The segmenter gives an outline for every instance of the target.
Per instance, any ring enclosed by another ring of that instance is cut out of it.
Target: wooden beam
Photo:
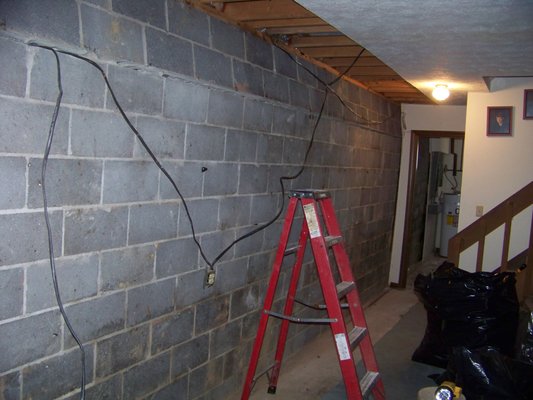
[[[238,21],[242,21],[268,19],[281,19],[294,18],[315,17],[315,15],[298,4],[291,0],[261,0],[257,1],[232,2],[224,4],[223,13],[229,18]]]
[[[362,48],[361,46],[340,46],[336,47],[325,47],[307,48],[302,52],[313,58],[336,57],[355,57],[361,52]]]
[[[267,34],[276,35],[289,35],[311,33],[324,33],[337,32],[336,28],[329,25],[321,25],[319,26],[311,26],[309,27],[303,26],[285,27],[267,28],[266,31]]]
[[[361,67],[356,65],[350,69],[347,73],[348,76],[359,75],[364,75],[373,76],[377,75],[384,76],[399,76],[394,70],[389,67],[385,66],[379,67]]]
[[[254,29],[284,27],[304,26],[307,27],[314,26],[327,25],[327,23],[321,19],[317,17],[310,18],[295,18],[273,19],[262,19],[251,21],[247,21],[246,25]]]
[[[334,68],[341,70],[345,69],[352,64],[354,60],[355,55],[354,57],[339,58],[335,58],[319,59]],[[366,66],[370,67],[372,66],[376,67],[385,66],[385,64],[375,57],[371,56],[365,57],[364,56],[367,52],[365,51],[361,57],[357,61],[356,66]],[[340,60],[342,61],[335,61]]]
[[[354,41],[347,37],[343,35],[333,35],[329,36],[324,35],[320,36],[294,36],[290,38],[289,45],[298,48],[318,47],[327,46],[347,46],[358,45]]]

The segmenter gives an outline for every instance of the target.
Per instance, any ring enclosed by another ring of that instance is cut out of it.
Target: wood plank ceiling
[[[186,0],[187,2],[209,14],[239,26],[243,29],[254,33],[268,40],[280,44],[287,50],[327,69],[342,73],[348,68],[364,48],[315,15],[292,0]],[[349,79],[397,103],[430,104],[434,103],[365,48],[361,56],[346,74]]]

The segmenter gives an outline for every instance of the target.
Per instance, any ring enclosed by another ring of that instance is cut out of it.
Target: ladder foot
[[[276,392],[277,387],[275,386],[269,386],[268,391],[266,391],[270,394],[275,394]]]

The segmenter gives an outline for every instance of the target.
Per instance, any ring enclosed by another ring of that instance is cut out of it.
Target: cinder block
[[[250,224],[250,212],[251,198],[247,196],[241,196],[237,197],[227,197],[220,200],[218,229],[222,230]]]
[[[227,324],[220,328],[214,330],[211,336],[211,340],[210,344],[211,350],[211,358],[217,357],[222,354],[226,352],[239,345],[241,337],[241,326],[242,320],[238,320]]]
[[[45,222],[42,212],[28,213],[0,215],[0,235],[3,239],[0,245],[0,265],[6,265],[33,261],[48,258],[48,245]],[[55,256],[61,256],[62,211],[49,212],[52,231],[52,236],[55,247]]]
[[[251,131],[229,130],[227,131],[226,138],[225,161],[233,161],[254,162],[256,158],[257,134]]]
[[[102,58],[116,60],[127,60],[142,64],[144,63],[143,41],[142,34],[142,25],[127,19],[112,15],[105,11],[83,4],[80,6],[83,31],[83,46],[90,49]]]
[[[263,165],[246,164],[242,164],[240,168],[239,191],[240,194],[247,194],[264,193],[267,191],[268,183],[268,168]]]
[[[53,106],[38,104],[30,104],[12,99],[0,98],[0,129],[3,139],[0,143],[0,152],[13,153],[28,153],[43,154],[48,137],[48,131],[54,109]],[[58,117],[55,128],[53,145],[51,150],[51,154],[66,154],[68,143],[68,127],[69,111],[65,108],[61,108]]]
[[[168,280],[160,281],[128,290],[127,321],[127,326],[132,326],[168,313],[174,309],[175,301],[176,279],[166,279]]]
[[[105,83],[100,72],[94,67],[85,61],[77,59],[68,55],[59,54],[61,69],[63,92],[62,103],[76,104],[96,108],[102,108],[104,103]],[[41,100],[55,102],[58,94],[57,81],[57,69],[56,60],[52,52],[48,50],[40,49],[35,53],[31,75],[30,97]]]
[[[192,338],[194,318],[194,313],[192,308],[153,322],[152,327],[152,343],[151,354],[156,354],[175,346]]]
[[[150,398],[150,400],[188,400],[188,375],[178,379],[174,382],[153,394]]]
[[[282,163],[287,164],[291,164],[299,166],[302,165],[304,160],[306,151],[308,147],[308,141],[294,138],[285,138],[284,143]]]
[[[231,61],[230,57],[216,51],[211,50],[202,46],[194,45],[195,72],[195,76],[200,79],[216,85],[232,88],[233,84]]]
[[[196,398],[200,395],[221,384],[223,379],[223,374],[220,373],[223,371],[223,357],[208,361],[208,364],[202,366],[192,371],[189,378],[189,393],[192,398]]]
[[[209,45],[209,18],[206,14],[191,7],[183,2],[170,1],[172,2],[167,2],[168,8],[169,31],[183,37],[205,45]]]
[[[40,398],[44,398],[53,399],[61,396],[79,387],[81,383],[81,354],[79,349],[75,349],[47,360],[23,369],[23,398],[27,399]],[[86,383],[91,383],[93,374],[94,346],[84,346],[85,352]]]
[[[176,275],[196,269],[198,264],[198,249],[192,239],[179,239],[158,244],[157,247],[156,270],[156,277],[161,278],[173,275]]]
[[[198,122],[205,122],[207,115],[207,111],[209,91],[207,87],[199,84],[178,79],[166,78],[164,102],[164,115],[168,117],[187,121]]]
[[[160,159],[169,158],[175,160],[184,159],[185,124],[181,122],[144,117],[138,117],[137,122],[137,128],[145,141],[156,157]],[[134,157],[151,158],[138,140],[135,142]]]
[[[147,357],[149,348],[148,349],[149,326],[143,325],[105,339],[97,343],[96,354],[96,365],[95,367],[96,377],[101,378],[112,374],[128,367],[141,361]]]
[[[67,159],[49,159],[47,164],[46,177],[46,189],[48,206],[76,205],[87,204],[96,204],[100,202],[100,198],[102,175],[102,162],[97,160]],[[37,208],[43,207],[42,188],[42,159],[30,158],[29,164],[28,203],[28,208]]]
[[[177,234],[178,208],[177,204],[172,203],[156,205],[154,204],[138,205],[132,207],[130,213],[130,223],[129,236],[128,240],[129,244],[134,244],[150,242],[167,239],[175,238]]]
[[[273,262],[274,256],[274,251],[266,253],[261,253],[253,255],[250,258],[248,269],[247,282],[255,282],[263,279],[268,277],[270,273]],[[231,319],[236,317],[232,314]]]
[[[283,51],[277,47],[273,47],[274,63],[274,68],[277,73],[284,75],[290,78],[297,79],[297,64]]]
[[[231,308],[230,319],[232,320],[237,318],[247,313],[258,309],[261,304],[262,300],[262,293],[259,285],[252,285],[236,291],[232,294],[231,299]],[[270,266],[262,266],[266,269]]]
[[[67,211],[65,217],[65,254],[76,254],[125,246],[126,242],[128,215],[128,211],[127,207],[112,207],[103,209],[83,209]]]
[[[21,267],[20,268],[12,269],[0,271],[0,320],[11,318],[22,314],[23,308],[24,282],[24,273]]]
[[[296,110],[280,107],[275,107],[274,111],[273,124],[272,131],[275,133],[288,135],[292,136],[295,135],[296,129],[297,114]]]
[[[211,90],[209,98],[208,115],[207,119],[209,123],[216,125],[238,128],[242,128],[243,116],[243,110],[244,100],[242,96],[234,93],[218,90]]]
[[[165,353],[150,359],[134,367],[124,373],[124,399],[138,399],[161,386],[169,382],[170,364],[170,352]]]
[[[108,78],[111,86],[122,108],[126,111],[135,112],[153,115],[162,113],[163,79],[151,73],[134,70],[118,66],[109,66]],[[108,91],[106,106],[110,109],[117,110],[110,93]]]
[[[299,82],[293,80],[289,80],[290,100],[291,104],[295,106],[302,107],[306,109],[310,109],[309,92],[307,86]]]
[[[260,250],[262,246],[263,235],[261,231],[259,231],[251,236],[247,237],[236,243],[235,248],[235,257],[238,258],[244,257],[249,255],[255,253]],[[253,221],[254,225],[253,226],[244,228],[237,230],[236,234],[237,238],[252,231],[253,228],[257,228],[256,224],[255,224],[258,220],[254,210],[251,217]]]
[[[184,161],[173,162],[165,161],[164,167],[176,184],[180,192],[184,198],[197,197],[202,195],[203,181],[202,162],[182,162]],[[175,189],[166,176],[161,173],[160,178],[160,197],[163,199],[178,199],[179,197]]]
[[[264,134],[259,134],[258,139],[257,162],[262,163],[280,163],[282,159],[283,145],[283,138],[279,136]]]
[[[215,18],[212,18],[210,22],[212,47],[227,54],[243,59],[244,57],[244,34],[242,30]]]
[[[57,39],[75,45],[79,45],[79,35],[78,8],[76,2],[64,3],[53,0],[46,0],[38,2],[38,4],[31,0],[9,0],[0,2],[0,15],[2,15],[4,29],[28,33],[36,37],[42,37],[57,40]]]
[[[318,82],[317,78],[314,75],[318,76],[321,79],[326,83],[330,82],[336,77],[331,74],[322,72],[325,71],[310,63],[305,60],[299,59],[299,61],[307,68],[297,65],[298,79],[301,82],[310,86],[315,87],[317,86]]]
[[[150,28],[146,28],[147,64],[157,67],[189,76],[193,76],[193,62],[192,43],[179,38]]]
[[[177,285],[176,306],[177,309],[182,309],[207,298],[215,293],[216,287],[205,287],[204,282],[205,282],[206,272],[204,268],[193,272],[180,275],[179,274],[177,279],[178,283]]]
[[[234,83],[234,87],[236,91],[255,94],[260,96],[264,96],[263,77],[262,69],[254,65],[236,60],[234,60],[233,63]]]
[[[273,57],[272,46],[266,42],[249,33],[245,33],[245,39],[246,59],[251,62],[267,69],[272,70],[273,68]]]
[[[229,311],[230,299],[229,295],[225,295],[210,299],[196,305],[195,326],[195,334],[198,335],[227,323],[229,315]]]
[[[73,301],[97,295],[98,257],[95,253],[72,258],[59,258],[55,261],[58,283],[63,303],[67,303]],[[45,260],[28,266],[26,280],[27,284],[26,297],[26,308],[27,312],[33,312],[48,308],[57,306],[55,294],[53,288],[49,261]]]
[[[189,124],[188,127],[186,145],[186,159],[191,160],[223,160],[224,156],[225,129],[217,127],[202,125],[195,125]]]
[[[21,387],[20,381],[21,375],[20,371],[14,371],[16,372],[9,373],[3,376],[0,376],[0,398],[7,400],[20,400],[20,385]]]
[[[85,400],[111,400],[120,399],[122,395],[122,374],[117,374],[112,377],[108,380],[102,381],[92,386],[87,387],[85,395]],[[78,400],[81,394],[77,393],[65,399],[67,400]]]
[[[230,195],[237,193],[238,175],[238,166],[235,164],[206,164],[207,170],[204,175],[204,196]]]
[[[216,287],[217,293],[227,293],[246,284],[246,280],[247,260],[243,258],[239,260],[231,260],[231,261],[218,264],[216,268],[217,272],[217,278]]]
[[[172,356],[171,377],[173,378],[184,374],[191,371],[191,370],[207,361],[209,356],[209,333],[201,336],[197,337],[190,341],[175,347],[172,351]]]
[[[274,109],[271,104],[247,98],[245,102],[244,116],[243,127],[246,129],[261,131],[266,132],[271,132]]]
[[[165,4],[165,0],[156,0],[147,2],[142,0],[113,0],[112,5],[113,11],[141,21],[166,30]]]
[[[265,97],[287,103],[289,102],[289,80],[285,76],[267,71],[263,72],[264,79]]]
[[[235,234],[233,230],[229,231],[219,231],[212,233],[203,235],[200,242],[205,253],[208,258],[212,260],[216,257],[226,248],[233,242],[235,238]],[[234,252],[233,246],[221,259],[221,261],[226,261],[232,259]]]
[[[155,245],[148,245],[139,247],[130,247],[103,253],[101,256],[100,275],[100,290],[106,291],[125,288],[131,286],[135,286],[149,281],[153,279],[154,275]]]
[[[27,70],[26,63],[26,48],[23,44],[17,43],[6,38],[0,38],[0,70],[2,70],[2,74],[0,76],[0,93],[3,94],[24,97],[26,89]],[[4,8],[0,4],[0,9]]]
[[[26,159],[21,157],[2,157],[0,160],[0,187],[3,189],[0,193],[0,208],[4,209],[23,208],[25,204],[26,180]]]
[[[131,157],[133,153],[134,138],[134,134],[123,119],[122,117],[114,113],[106,112],[95,112],[83,110],[72,110],[71,135],[71,146],[72,154],[76,156],[103,157]]]
[[[0,373],[4,372],[37,359],[56,353],[60,350],[61,342],[61,324],[59,312],[55,311],[49,312],[16,320],[0,325],[0,337],[2,337],[2,357],[0,357]]]
[[[153,162],[149,161],[106,161],[104,171],[103,201],[105,204],[112,203],[122,203],[126,202],[156,200],[158,191],[159,170]]]
[[[196,234],[213,231],[217,229],[218,205],[219,201],[215,199],[202,199],[200,200],[195,200],[187,202],[188,209],[193,222]],[[180,214],[179,223],[179,236],[192,235],[190,224],[184,209],[182,209]]]

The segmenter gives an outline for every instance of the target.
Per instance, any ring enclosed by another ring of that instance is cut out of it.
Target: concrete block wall
[[[79,351],[60,317],[52,289],[41,192],[42,158],[57,93],[55,60],[51,52],[24,44],[29,39],[83,52],[102,66],[122,106],[182,191],[192,216],[199,241],[210,260],[237,237],[272,217],[281,203],[279,176],[294,174],[300,167],[323,96],[323,88],[314,78],[275,47],[175,0],[42,0],[4,0],[0,7],[0,188],[0,399],[73,399],[79,397],[80,370]],[[182,202],[120,116],[99,73],[86,63],[60,54],[64,92],[46,178],[59,284],[65,308],[87,351],[87,399],[225,399],[240,390],[280,229],[281,221],[232,247],[217,266],[217,282],[213,288],[204,288],[205,265],[195,247]],[[343,80],[336,86],[351,107],[366,120],[385,120],[379,124],[366,124],[330,96],[304,174],[286,186],[331,190],[364,301],[372,300],[386,288],[401,142],[399,107]],[[302,297],[317,300],[320,296],[312,261],[308,255],[301,283]],[[296,350],[319,332],[316,327],[297,327],[288,344],[288,352]],[[310,65],[325,80],[330,75]],[[271,348],[274,344],[274,334],[266,339]]]

